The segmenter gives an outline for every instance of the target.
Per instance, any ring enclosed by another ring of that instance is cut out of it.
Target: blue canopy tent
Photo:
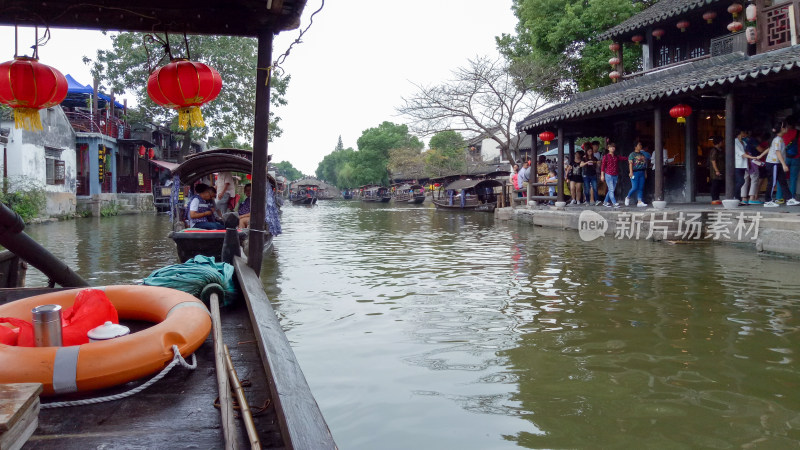
[[[61,103],[65,106],[72,107],[87,107],[87,99],[90,98],[93,93],[93,88],[89,85],[83,85],[73,78],[70,74],[66,74],[65,77],[68,83],[68,91],[66,99]],[[111,97],[101,92],[98,93],[99,107],[104,108],[107,103],[111,101]],[[116,101],[114,103],[115,108],[122,109],[124,105]]]

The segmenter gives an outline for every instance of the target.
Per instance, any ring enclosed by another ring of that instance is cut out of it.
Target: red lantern
[[[616,57],[614,57],[609,60],[609,64],[612,66],[614,66],[619,65],[621,61],[620,58]]]
[[[620,44],[615,42],[609,45],[609,49],[613,52],[615,52],[619,51],[620,47]]]
[[[742,23],[740,22],[735,21],[728,24],[727,29],[732,33],[734,33],[740,31],[743,27]]]
[[[9,106],[14,109],[15,128],[21,128],[27,130],[34,131],[43,129],[38,110],[55,106],[61,103],[66,96],[68,87],[65,77],[55,68],[39,63],[37,59],[28,57],[17,57],[13,60],[0,64],[0,102]]]
[[[190,126],[201,127],[205,126],[199,107],[215,99],[221,91],[222,81],[218,71],[202,63],[179,59],[163,67],[157,69],[150,75],[147,85],[147,90],[150,97],[155,103],[179,111],[179,126],[185,130]]]
[[[652,35],[658,40],[665,34],[665,30],[659,28],[652,31]]]
[[[609,78],[613,80],[613,82],[617,82],[618,79],[621,78],[621,74],[617,71],[613,71],[609,73]]]
[[[155,153],[154,149],[150,148],[148,151],[149,160],[150,159],[154,159],[155,155]]]
[[[686,30],[690,25],[690,24],[688,21],[684,20],[683,21],[679,21],[675,26],[681,30],[681,32],[685,32]]]
[[[685,123],[685,118],[692,114],[692,109],[689,105],[683,104],[679,104],[670,109],[669,113],[671,117],[676,118],[678,123]]]
[[[246,178],[247,180],[251,180],[252,179],[252,175],[250,174],[246,174]]]
[[[732,3],[727,9],[728,12],[732,15],[734,19],[738,17],[739,13],[741,12],[743,8],[741,4],[737,3]]]
[[[717,17],[717,13],[713,11],[707,11],[702,15],[703,19],[707,21],[709,24],[713,23],[713,19]]]
[[[635,35],[631,37],[631,41],[638,45],[644,40],[644,37],[641,35]]]
[[[144,157],[146,153],[146,150],[144,146],[142,145],[141,144],[138,150],[138,153],[140,157]]]
[[[545,145],[549,145],[551,141],[555,139],[555,136],[553,132],[549,131],[546,131],[539,134],[539,139],[543,141]]]

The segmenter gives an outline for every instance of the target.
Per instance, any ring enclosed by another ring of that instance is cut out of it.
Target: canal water
[[[276,239],[274,257],[264,261],[263,281],[334,437],[341,449],[464,449],[625,447],[686,448],[797,448],[800,443],[800,323],[798,305],[800,262],[756,255],[751,249],[709,244],[678,245],[610,239],[582,242],[577,233],[495,221],[491,214],[442,212],[426,206],[350,202],[321,202],[317,207],[283,207],[284,234]],[[170,225],[166,216],[125,216],[29,226],[28,232],[96,284],[131,282],[176,259],[173,244],[164,238]],[[46,282],[36,272],[28,274],[30,286]]]

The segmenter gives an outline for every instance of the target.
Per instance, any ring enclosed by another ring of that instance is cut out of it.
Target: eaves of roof
[[[661,0],[661,1],[624,21],[618,25],[598,35],[597,40],[605,40],[658,23],[671,19],[685,13],[720,1],[721,0]]]
[[[567,119],[573,119],[624,107],[726,84],[734,84],[783,72],[800,70],[800,46],[795,46],[749,57],[741,53],[735,53],[706,59],[619,82],[611,85],[577,94],[565,102],[533,114],[517,124],[517,131],[522,132]]]

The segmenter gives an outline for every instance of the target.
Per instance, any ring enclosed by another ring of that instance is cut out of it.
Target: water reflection
[[[688,246],[606,239],[582,243],[576,233],[495,222],[490,214],[439,212],[428,206],[323,201],[315,208],[284,207],[284,234],[276,239],[274,258],[266,258],[261,277],[340,448],[458,448],[462,449],[624,447],[650,446],[676,448],[757,446],[769,448],[797,447],[800,442],[800,397],[796,394],[799,376],[798,261],[758,256],[748,249],[702,244]],[[175,260],[174,245],[165,238],[170,224],[164,216],[128,216],[108,219],[89,219],[30,227],[29,232],[97,284],[129,282]]]

